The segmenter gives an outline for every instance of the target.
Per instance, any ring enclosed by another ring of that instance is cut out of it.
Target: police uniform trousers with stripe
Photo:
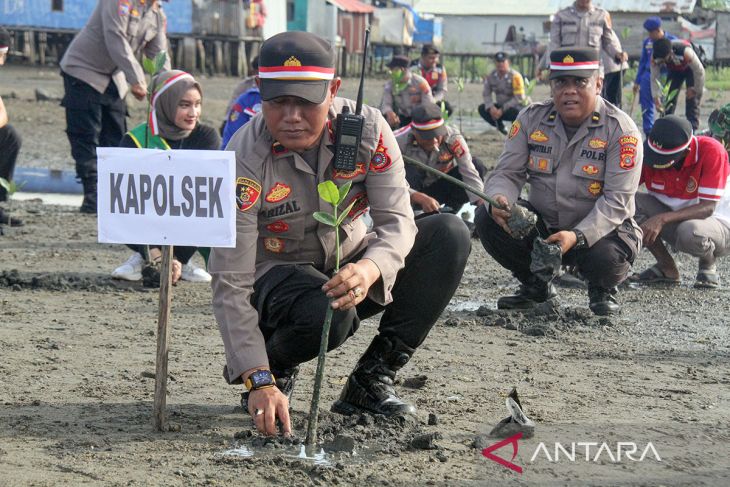
[[[334,312],[329,339],[328,350],[336,348],[354,334],[362,320],[383,312],[378,331],[381,336],[395,336],[412,348],[416,348],[424,341],[430,330],[450,300],[460,281],[471,249],[469,232],[459,217],[449,214],[435,214],[416,220],[418,231],[413,248],[406,258],[404,268],[399,271],[392,291],[392,302],[384,307],[366,297],[355,309]],[[320,288],[330,278],[312,265],[281,265],[273,268],[255,282],[251,302],[259,314],[259,325],[266,341],[266,349],[271,366],[276,369],[287,369],[312,359],[318,355],[322,328],[329,300]]]
[[[618,285],[625,280],[638,253],[639,241],[630,220],[625,220],[621,226],[596,242],[590,248],[569,250],[562,258],[563,265],[576,266],[590,285],[609,289]],[[533,242],[538,233],[545,237],[558,231],[557,229],[548,229],[539,214],[528,202],[521,200],[517,203],[526,207],[538,215],[537,225],[530,235],[520,240],[514,238],[504,231],[489,215],[487,205],[482,205],[476,210],[475,223],[478,234],[485,249],[500,265],[511,271],[520,282],[527,282],[531,275],[530,267]]]

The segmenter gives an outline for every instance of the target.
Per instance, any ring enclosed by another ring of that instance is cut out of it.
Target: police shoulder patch
[[[511,126],[508,136],[508,140],[513,138],[519,133],[521,126],[521,122],[519,121],[515,121]]]
[[[258,200],[261,194],[261,185],[252,179],[244,177],[239,177],[236,181],[236,200],[237,206],[240,211],[246,211],[252,207]]]
[[[619,138],[620,149],[619,162],[620,169],[629,170],[636,166],[636,158],[638,138],[630,135],[624,135]]]
[[[379,141],[376,149],[371,159],[370,164],[370,169],[376,172],[383,172],[387,170],[391,167],[392,163],[391,157],[388,153],[388,149],[384,146],[382,134],[380,134]]]
[[[463,157],[466,152],[464,146],[461,142],[458,137],[457,137],[450,147],[450,149],[456,157]]]

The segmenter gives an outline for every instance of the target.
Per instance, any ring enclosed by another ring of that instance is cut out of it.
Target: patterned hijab
[[[170,70],[158,74],[153,80],[154,92],[152,96],[152,110],[150,114],[149,126],[152,134],[157,135],[169,140],[179,140],[190,136],[191,130],[183,130],[174,123],[178,105],[181,99],[190,89],[195,88],[202,94],[201,86],[190,74],[179,70]]]

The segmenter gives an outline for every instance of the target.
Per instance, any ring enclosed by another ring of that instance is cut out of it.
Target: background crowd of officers
[[[507,53],[494,55],[495,69],[485,77],[480,116],[506,136],[504,150],[490,177],[458,131],[446,123],[449,113],[447,74],[436,46],[424,45],[419,60],[397,55],[392,58],[379,109],[368,107],[356,170],[346,171],[333,165],[335,148],[334,117],[353,102],[337,97],[340,81],[334,73],[334,51],[330,43],[310,33],[288,32],[267,39],[254,65],[257,75],[244,79],[234,90],[222,128],[223,142],[209,129],[198,129],[202,89],[190,74],[170,70],[169,59],[151,94],[137,56],[153,58],[167,47],[165,14],[157,0],[101,0],[83,30],[77,35],[61,61],[68,136],[84,196],[81,212],[96,213],[96,146],[139,146],[141,136],[149,133],[158,148],[223,148],[237,152],[237,248],[213,250],[209,272],[197,272],[190,280],[213,281],[214,308],[226,349],[226,381],[247,384],[242,400],[262,432],[273,433],[277,417],[288,430],[287,403],[300,363],[315,357],[323,315],[329,305],[336,309],[330,348],[338,346],[358,329],[360,320],[384,311],[377,335],[354,369],[334,409],[347,415],[360,409],[389,415],[414,410],[396,395],[393,385],[396,372],[412,357],[458,286],[470,250],[469,231],[455,214],[465,202],[476,205],[475,231],[487,252],[521,283],[517,294],[499,299],[499,309],[529,308],[557,297],[551,280],[536,274],[530,264],[537,239],[560,246],[563,264],[571,266],[587,284],[590,310],[603,316],[621,311],[616,294],[643,244],[655,255],[658,264],[636,275],[635,280],[645,283],[678,283],[678,270],[662,241],[699,258],[697,286],[719,286],[714,260],[730,251],[730,204],[723,198],[729,169],[726,149],[712,137],[697,135],[705,69],[692,45],[663,31],[660,18],[650,17],[644,24],[647,34],[634,87],[642,103],[644,136],[620,106],[623,77],[628,57],[612,27],[609,13],[582,0],[558,12],[552,22],[550,45],[538,73],[550,83],[551,98],[538,104],[529,100],[524,77],[511,66]],[[320,207],[315,183],[325,179],[352,184],[347,200],[355,204],[342,225],[347,238],[341,249],[346,264],[333,276],[334,233],[311,217]],[[0,175],[10,180],[20,140],[8,125],[0,99]],[[128,132],[124,98],[129,91],[139,100],[151,95],[157,115]],[[516,238],[507,222],[516,204],[537,213],[537,226],[527,238]],[[409,164],[413,159],[458,179],[491,198],[492,203]],[[665,75],[671,91],[686,85],[686,119],[673,116],[677,95],[668,100],[659,80]],[[730,109],[722,109],[710,120],[714,135],[722,141],[730,127]],[[120,267],[117,277],[137,276],[141,262],[137,256]],[[0,62],[10,42],[0,34]],[[646,185],[647,197],[635,197],[640,184]],[[166,98],[156,96],[175,83]],[[529,196],[522,200],[523,188],[529,183]],[[655,113],[665,116],[653,127]]]

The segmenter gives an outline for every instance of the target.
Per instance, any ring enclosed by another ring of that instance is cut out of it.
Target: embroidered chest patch
[[[277,182],[274,186],[270,188],[265,198],[266,201],[273,203],[281,201],[285,199],[290,195],[291,191],[291,187],[281,182]]]

